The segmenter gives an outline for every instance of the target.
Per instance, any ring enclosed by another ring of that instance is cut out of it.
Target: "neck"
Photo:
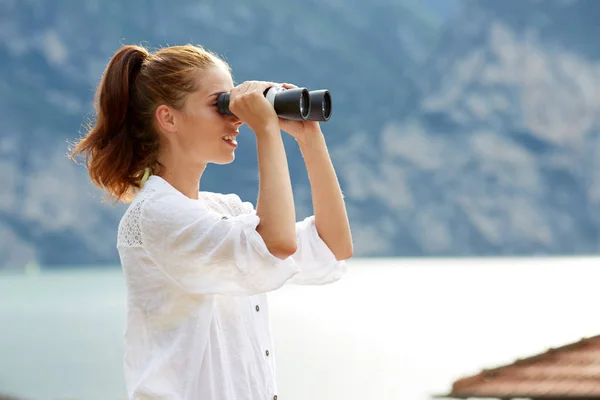
[[[198,195],[200,183],[200,179],[207,165],[198,166],[172,162],[170,163],[166,160],[161,160],[162,167],[157,175],[161,177],[177,190],[187,197],[194,200],[198,200]]]

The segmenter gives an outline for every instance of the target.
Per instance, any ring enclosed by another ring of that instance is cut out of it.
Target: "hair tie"
[[[145,184],[149,177],[151,172],[151,170],[148,166],[147,168],[146,166],[144,174],[141,180],[140,185],[142,186]]]

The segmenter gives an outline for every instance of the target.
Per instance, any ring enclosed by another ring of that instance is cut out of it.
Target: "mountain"
[[[335,150],[342,175],[346,180],[346,193],[351,199],[362,201],[362,210],[376,203],[372,213],[355,212],[354,226],[361,226],[359,241],[370,243],[369,253],[425,255],[514,255],[599,253],[600,245],[600,144],[598,130],[600,67],[598,49],[590,42],[600,28],[592,19],[600,13],[600,3],[593,1],[524,0],[492,2],[462,1],[460,12],[446,26],[436,49],[423,65],[423,72],[417,79],[420,90],[413,113],[404,118],[389,119],[379,136],[378,146],[373,146],[372,137],[358,134]]]
[[[117,263],[115,231],[125,206],[102,202],[103,194],[89,184],[85,170],[66,158],[67,144],[81,134],[83,123],[91,117],[93,92],[112,53],[123,43],[142,43],[151,48],[182,43],[199,43],[224,56],[233,68],[235,80],[262,79],[292,82],[310,89],[329,88],[333,97],[333,117],[323,127],[347,200],[357,256],[525,255],[597,253],[600,248],[600,183],[598,121],[599,48],[593,44],[599,28],[594,19],[600,7],[595,1],[546,0],[454,1],[456,10],[437,0],[375,0],[366,4],[355,0],[299,3],[258,0],[250,6],[240,1],[180,1],[176,7],[157,1],[84,1],[0,0],[0,171],[0,266],[21,266],[29,262],[51,265]],[[252,133],[242,129],[235,163],[227,166],[210,166],[202,180],[202,190],[239,193],[244,200],[255,201],[257,190],[256,155]],[[299,218],[311,213],[309,187],[300,154],[290,139],[286,139]]]
[[[313,89],[328,88],[334,99],[334,118],[323,126],[333,149],[357,131],[371,130],[374,136],[386,120],[409,108],[417,89],[411,75],[435,42],[437,27],[409,2],[379,0],[366,5],[358,1],[287,3],[270,0],[254,1],[252,7],[241,1],[180,1],[176,7],[161,1],[85,1],[59,0],[51,3],[34,0],[19,1],[0,0],[0,99],[2,123],[0,131],[0,230],[0,266],[21,266],[30,262],[45,265],[71,265],[113,263],[118,261],[115,245],[117,224],[126,206],[103,202],[105,196],[90,184],[85,170],[66,158],[68,147],[83,131],[84,124],[92,118],[93,92],[110,57],[124,43],[141,43],[152,49],[166,45],[190,43],[200,44],[222,55],[232,65],[235,80],[262,79],[290,82]],[[210,165],[202,181],[202,190],[239,193],[243,199],[256,202],[257,174],[255,147],[252,132],[242,130],[236,163],[217,168]],[[286,138],[300,218],[311,212],[308,182],[300,153],[290,140]]]

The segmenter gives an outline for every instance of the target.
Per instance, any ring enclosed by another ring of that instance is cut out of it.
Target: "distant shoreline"
[[[13,397],[15,396],[10,396],[3,394],[0,393],[0,400],[26,400],[22,398]]]

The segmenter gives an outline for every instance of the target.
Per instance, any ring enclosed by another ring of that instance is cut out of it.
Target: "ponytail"
[[[97,90],[95,100],[96,122],[87,129],[87,135],[76,144],[71,154],[72,159],[81,154],[85,156],[85,161],[92,182],[107,192],[118,201],[129,202],[151,173],[162,167],[158,161],[159,147],[159,138],[154,122],[156,108],[161,104],[166,104],[176,109],[181,109],[188,94],[198,90],[198,73],[216,65],[223,66],[229,70],[229,66],[215,54],[200,47],[189,45],[166,47],[151,54],[142,46],[128,45],[124,46],[115,53],[107,66]]]
[[[144,62],[150,53],[141,46],[124,46],[114,54],[107,67],[96,93],[96,122],[89,130],[87,136],[79,141],[73,149],[71,157],[75,158],[78,154],[84,154],[86,163],[92,182],[106,191],[118,201],[130,201],[133,196],[132,189],[139,188],[141,176],[148,165],[149,158],[156,157],[158,142],[156,138],[145,138],[151,135],[137,111],[136,88],[135,82]]]

